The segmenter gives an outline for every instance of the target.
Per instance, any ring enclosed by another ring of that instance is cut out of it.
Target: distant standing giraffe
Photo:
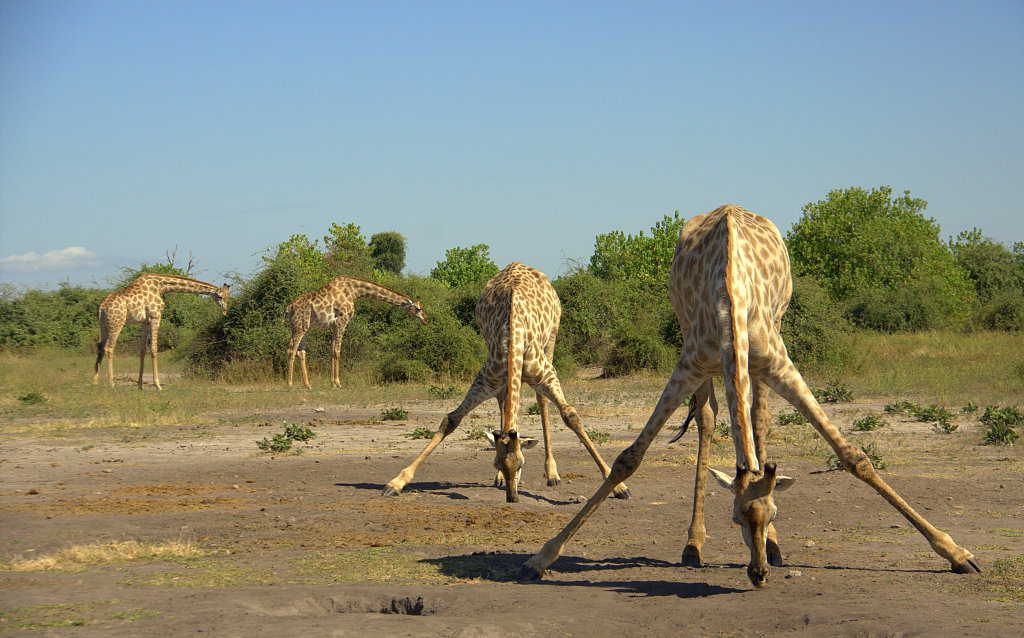
[[[494,464],[499,473],[495,483],[504,482],[507,502],[518,502],[518,484],[524,462],[522,447],[530,447],[518,436],[517,423],[521,385],[524,381],[535,389],[541,414],[546,453],[545,474],[549,486],[561,484],[551,448],[547,406],[549,400],[555,403],[564,422],[578,437],[607,478],[610,469],[584,430],[578,413],[564,398],[552,360],[561,311],[560,302],[547,277],[537,270],[514,261],[487,283],[476,305],[476,319],[488,348],[487,359],[461,404],[443,419],[439,429],[419,456],[384,488],[383,495],[398,495],[413,477],[418,467],[448,435],[454,431],[466,415],[487,399],[496,396],[501,410],[501,429],[493,433],[496,452]],[[628,487],[617,483],[613,487],[616,498],[629,498]]]
[[[97,354],[93,384],[98,381],[100,364],[105,355],[108,361],[108,381],[113,388],[113,357],[118,337],[125,324],[142,324],[143,328],[141,337],[138,387],[143,388],[143,374],[146,346],[148,341],[152,359],[154,385],[160,390],[157,366],[157,342],[159,326],[164,305],[162,294],[170,292],[180,292],[207,295],[214,299],[225,314],[229,288],[227,284],[221,287],[180,276],[150,273],[142,275],[130,284],[107,295],[99,306],[100,341],[97,346]]]
[[[671,270],[669,292],[684,338],[681,356],[655,409],[637,440],[619,455],[602,486],[567,526],[524,564],[518,577],[523,581],[538,580],[563,551],[565,545],[619,482],[628,478],[637,469],[649,445],[684,398],[697,391],[701,421],[701,447],[706,450],[704,432],[714,424],[709,401],[712,375],[724,376],[737,463],[736,479],[715,471],[715,477],[734,492],[733,518],[740,526],[752,559],[746,571],[754,586],[764,586],[770,572],[767,551],[771,524],[777,513],[772,490],[786,488],[793,480],[776,476],[775,463],[763,463],[764,445],[751,423],[752,385],[757,393],[754,418],[758,418],[765,383],[798,409],[830,445],[845,468],[877,491],[924,535],[935,552],[950,562],[954,573],[975,573],[981,570],[973,555],[924,519],[879,477],[866,454],[847,442],[825,415],[789,357],[779,331],[793,289],[787,250],[774,224],[737,206],[724,206],[689,221],[681,231]]]
[[[399,306],[424,324],[428,323],[426,315],[418,300],[414,301],[408,297],[372,282],[343,276],[339,276],[318,289],[299,296],[286,307],[284,317],[291,330],[291,338],[287,349],[288,361],[288,386],[292,387],[294,360],[298,353],[304,386],[310,388],[306,364],[306,335],[311,328],[330,328],[333,333],[330,376],[334,386],[340,386],[339,363],[341,343],[347,324],[355,312],[355,302],[358,298],[371,297]]]

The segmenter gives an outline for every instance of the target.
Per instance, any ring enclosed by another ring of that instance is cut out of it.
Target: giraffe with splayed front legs
[[[142,275],[128,285],[107,295],[99,306],[100,339],[98,343],[93,383],[98,381],[101,362],[105,356],[108,361],[108,382],[113,388],[113,357],[118,337],[125,324],[143,324],[140,348],[140,361],[138,387],[143,388],[143,372],[147,343],[152,359],[154,385],[161,390],[157,367],[157,354],[158,332],[164,304],[162,297],[164,293],[179,292],[206,295],[214,299],[225,314],[229,288],[227,283],[220,287],[184,277],[151,273]]]
[[[412,479],[418,467],[473,409],[491,397],[497,397],[501,415],[501,427],[493,435],[496,453],[494,464],[498,472],[495,484],[504,483],[507,502],[517,502],[519,480],[524,462],[522,450],[528,444],[518,436],[517,423],[521,386],[524,381],[536,391],[541,414],[545,449],[545,474],[549,486],[561,484],[551,449],[547,405],[549,401],[554,402],[564,422],[578,437],[606,477],[610,470],[585,431],[577,411],[565,401],[552,361],[561,312],[560,302],[547,277],[537,270],[514,261],[487,283],[477,303],[475,315],[488,349],[487,359],[460,405],[443,419],[440,427],[420,455],[384,487],[383,495],[397,495]],[[629,498],[626,485],[617,483],[609,488],[619,498]]]
[[[791,298],[792,282],[787,250],[776,227],[769,221],[736,206],[725,206],[690,220],[681,230],[670,274],[669,295],[683,334],[682,354],[652,414],[637,440],[620,454],[603,484],[569,524],[521,567],[520,581],[539,580],[567,543],[615,487],[634,473],[655,437],[685,398],[698,391],[702,448],[708,449],[703,432],[714,423],[710,400],[710,378],[721,374],[724,379],[737,466],[735,479],[716,471],[715,476],[734,493],[733,519],[740,525],[751,559],[746,574],[757,588],[766,584],[770,571],[768,552],[769,539],[777,549],[770,526],[777,513],[772,491],[788,487],[792,480],[777,476],[775,464],[764,461],[763,434],[758,434],[752,420],[758,418],[764,385],[774,390],[801,412],[834,450],[845,469],[868,484],[914,525],[937,554],[948,560],[956,573],[976,573],[981,570],[973,555],[911,508],[876,472],[866,454],[847,442],[825,415],[788,355],[780,333],[781,320]]]
[[[306,335],[311,328],[331,329],[332,333],[332,342],[330,375],[333,386],[340,386],[339,362],[342,339],[348,323],[355,312],[355,301],[360,298],[375,298],[400,307],[424,324],[428,323],[427,316],[419,301],[375,283],[350,277],[338,276],[320,288],[299,296],[286,306],[284,317],[292,332],[287,350],[288,362],[288,386],[292,387],[294,362],[297,354],[305,387],[310,388],[306,363]]]

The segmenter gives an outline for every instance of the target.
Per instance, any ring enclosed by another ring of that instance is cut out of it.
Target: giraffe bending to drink
[[[535,443],[518,437],[517,422],[521,386],[524,381],[535,389],[541,414],[545,449],[545,473],[548,486],[561,484],[551,448],[547,407],[548,401],[554,401],[564,422],[578,437],[606,477],[610,469],[584,430],[578,413],[564,398],[552,360],[561,311],[560,302],[547,277],[537,270],[514,261],[487,283],[477,303],[475,315],[488,349],[487,359],[460,405],[443,419],[439,429],[419,456],[384,488],[383,495],[398,495],[413,477],[418,467],[448,435],[452,433],[468,413],[489,398],[497,397],[501,414],[501,428],[493,433],[496,454],[494,464],[498,472],[496,483],[504,483],[507,502],[518,502],[518,486],[524,461],[522,449]],[[629,498],[628,488],[618,482],[609,488],[619,498]]]
[[[340,386],[339,365],[341,342],[348,323],[355,312],[355,300],[366,297],[378,299],[400,307],[425,325],[429,322],[419,300],[415,301],[404,295],[372,282],[339,275],[320,288],[299,296],[285,307],[284,317],[292,332],[287,350],[288,360],[288,386],[292,387],[294,360],[298,354],[304,386],[310,388],[306,363],[306,335],[311,328],[332,329],[332,336],[330,376],[333,386]]]
[[[226,283],[221,287],[180,276],[149,273],[142,275],[128,285],[107,295],[99,306],[100,339],[98,343],[93,384],[98,381],[100,365],[105,355],[108,361],[108,381],[113,388],[113,357],[118,337],[125,324],[138,324],[143,326],[140,349],[140,361],[138,387],[143,388],[143,373],[147,341],[152,359],[154,385],[160,390],[157,366],[157,342],[159,326],[164,305],[162,294],[170,292],[180,292],[207,295],[214,299],[225,314],[229,288]]]
[[[724,376],[738,473],[734,479],[716,471],[715,476],[734,493],[733,518],[739,524],[751,557],[746,573],[756,587],[764,586],[770,574],[769,550],[772,562],[781,562],[771,523],[777,514],[772,491],[786,488],[793,480],[777,476],[775,465],[764,460],[765,389],[771,388],[792,404],[830,445],[847,471],[872,487],[918,529],[935,552],[950,562],[954,573],[975,573],[981,570],[973,555],[918,514],[877,474],[866,454],[846,441],[837,428],[829,421],[788,355],[779,330],[793,290],[787,250],[774,224],[739,207],[727,205],[690,220],[681,230],[671,270],[669,294],[683,334],[682,354],[649,420],[635,442],[621,453],[601,487],[567,526],[523,565],[519,577],[522,581],[537,580],[560,555],[569,540],[616,486],[635,472],[652,441],[684,399],[695,392],[701,433],[699,457],[706,452],[714,420],[710,404],[712,376]],[[692,526],[690,543],[695,549],[698,562],[704,520],[700,520],[699,535]],[[702,488],[699,462],[697,487]]]

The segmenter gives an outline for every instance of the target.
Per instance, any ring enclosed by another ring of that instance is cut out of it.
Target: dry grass
[[[206,552],[186,538],[158,543],[139,542],[135,540],[106,542],[68,547],[50,555],[27,558],[18,557],[0,561],[0,567],[5,570],[19,572],[32,572],[47,571],[70,572],[79,571],[91,566],[146,560],[162,560],[199,557]]]

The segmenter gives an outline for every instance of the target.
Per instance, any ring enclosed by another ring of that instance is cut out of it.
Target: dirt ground
[[[189,541],[204,552],[201,557],[113,562],[55,571],[0,572],[0,632],[11,635],[124,636],[597,636],[1024,636],[1024,607],[1019,590],[1010,599],[992,565],[1024,556],[1024,455],[1019,447],[981,446],[978,422],[965,417],[954,434],[939,434],[926,425],[888,416],[889,426],[871,434],[851,433],[849,438],[873,445],[889,466],[882,476],[928,519],[974,553],[987,571],[982,575],[956,576],[915,530],[872,490],[841,471],[825,471],[828,451],[807,425],[773,426],[770,457],[797,483],[777,498],[779,536],[785,562],[763,590],[753,590],[744,572],[748,554],[731,516],[731,496],[716,485],[710,488],[704,568],[680,566],[692,501],[695,433],[669,446],[670,432],[662,433],[629,483],[633,499],[606,501],[539,584],[516,584],[518,567],[565,524],[599,485],[601,475],[572,434],[558,422],[554,442],[563,486],[545,486],[541,447],[528,452],[519,504],[505,504],[503,491],[493,487],[492,451],[467,433],[496,425],[496,403],[483,405],[430,458],[400,497],[382,498],[381,490],[426,444],[406,436],[417,427],[434,428],[459,399],[407,402],[408,420],[374,423],[384,406],[312,405],[285,413],[211,414],[203,426],[66,430],[59,435],[0,434],[0,546],[10,559],[52,555],[65,548],[117,541]],[[601,450],[608,463],[638,434],[661,388],[654,379],[648,393],[596,402],[575,401],[587,427],[611,434]],[[254,442],[281,431],[283,422],[310,423],[318,437],[298,446],[302,454],[260,453]],[[826,409],[845,433],[856,415],[880,411],[880,404],[861,402]],[[718,443],[714,464],[722,470],[733,466],[731,443]],[[539,437],[539,419],[530,415],[521,426],[522,433]]]

